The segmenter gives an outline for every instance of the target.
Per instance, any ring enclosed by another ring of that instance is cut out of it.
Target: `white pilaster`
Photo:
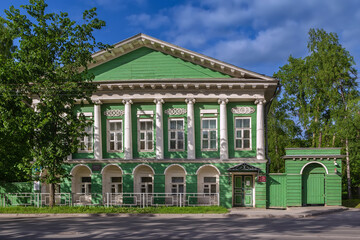
[[[102,143],[101,124],[101,104],[102,104],[100,100],[97,100],[93,103],[95,104],[94,107],[94,158],[98,160],[103,158],[102,153]]]
[[[266,102],[266,100],[264,99],[257,99],[255,102],[256,105],[257,103],[257,128],[256,147],[257,159],[262,160],[266,159],[265,158],[265,152],[264,129],[264,105]]]
[[[154,102],[156,105],[156,159],[163,159],[164,157],[164,152],[163,147],[164,149],[163,132],[163,109],[162,105],[164,102],[164,100],[162,99],[155,99]]]
[[[195,148],[195,133],[194,114],[194,107],[195,99],[186,99],[185,101],[187,104],[187,155],[188,159],[195,159],[196,155]]]
[[[221,160],[228,159],[228,144],[227,125],[227,115],[226,104],[228,103],[228,99],[219,99],[218,102],[220,105],[220,158]]]
[[[131,116],[131,108],[132,100],[127,99],[122,101],[122,102],[125,106],[124,115],[124,159],[131,159],[133,158],[132,147],[132,135]]]

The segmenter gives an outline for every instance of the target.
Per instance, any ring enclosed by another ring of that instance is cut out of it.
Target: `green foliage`
[[[221,214],[228,213],[228,210],[226,208],[218,206],[212,206],[190,207],[148,207],[144,208],[132,207],[112,207],[86,206],[72,207],[62,206],[50,208],[48,207],[43,207],[39,208],[33,207],[0,207],[0,213],[27,214],[50,213],[74,213],[97,214],[117,214],[121,213],[130,214]]]
[[[360,110],[360,95],[356,81],[357,77],[357,72],[354,66],[355,64],[353,57],[342,46],[339,42],[338,36],[334,33],[328,33],[321,29],[310,29],[309,34],[308,49],[309,55],[303,58],[295,58],[290,55],[288,62],[273,76],[281,80],[283,90],[280,102],[286,107],[275,110],[281,112],[286,115],[285,119],[293,119],[304,134],[303,137],[303,144],[315,147],[343,147],[345,153],[349,153],[350,161],[346,164],[351,166],[355,174],[352,178],[353,183],[359,184],[359,162],[360,118],[359,114]],[[279,124],[287,124],[285,120],[272,115],[272,121],[279,121]],[[290,145],[284,144],[283,147]]]
[[[342,201],[342,205],[346,207],[353,208],[360,208],[360,199],[345,199],[343,200]]]
[[[18,41],[18,45],[11,53],[11,57],[6,58],[0,70],[2,99],[10,103],[2,108],[4,126],[9,124],[9,132],[18,129],[20,133],[25,134],[23,140],[29,143],[27,150],[34,160],[34,167],[38,169],[46,169],[46,174],[43,175],[47,183],[58,183],[65,174],[63,162],[69,154],[77,150],[79,143],[78,138],[82,136],[82,131],[89,123],[84,116],[78,117],[72,113],[77,100],[92,102],[90,98],[96,87],[92,82],[94,76],[88,73],[87,64],[92,61],[92,52],[99,48],[108,47],[101,43],[97,43],[92,32],[106,26],[104,22],[96,18],[96,10],[92,9],[84,12],[82,22],[78,24],[69,18],[67,13],[46,13],[47,5],[44,0],[30,0],[30,4],[21,6],[27,13],[23,14],[12,6],[9,10],[5,10],[6,17],[3,21],[12,39]],[[11,125],[15,120],[19,123],[18,127]],[[13,119],[13,111],[20,119]],[[17,142],[23,141],[17,135]]]

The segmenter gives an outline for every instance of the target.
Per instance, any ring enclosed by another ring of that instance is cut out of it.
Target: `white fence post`
[[[107,207],[109,207],[109,193],[108,192],[106,193],[107,199]]]

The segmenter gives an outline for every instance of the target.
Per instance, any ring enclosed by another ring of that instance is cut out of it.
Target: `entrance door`
[[[307,205],[314,204],[312,205],[317,205],[317,204],[321,205],[325,203],[325,194],[324,189],[325,187],[324,174],[320,173],[312,173],[303,176],[303,181],[304,191],[303,189],[304,203]]]
[[[251,207],[253,206],[253,176],[244,176],[240,175],[236,176],[235,174],[234,179],[234,190],[233,188],[234,196],[234,206]]]

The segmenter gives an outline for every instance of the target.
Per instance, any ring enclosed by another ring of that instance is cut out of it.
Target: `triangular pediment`
[[[104,63],[89,70],[95,75],[95,81],[133,80],[138,79],[181,79],[224,78],[232,78],[229,75],[207,68],[168,54],[146,47],[141,47]]]
[[[229,172],[258,172],[262,171],[258,168],[246,163],[243,163],[232,167],[227,170]]]
[[[115,44],[110,51],[100,51],[92,55],[95,61],[88,66],[96,76],[95,81],[117,80],[128,79],[167,79],[182,78],[186,79],[197,78],[217,78],[256,79],[260,80],[277,81],[276,79],[244,69],[218,60],[180,47],[143,34],[138,34],[130,38]]]

